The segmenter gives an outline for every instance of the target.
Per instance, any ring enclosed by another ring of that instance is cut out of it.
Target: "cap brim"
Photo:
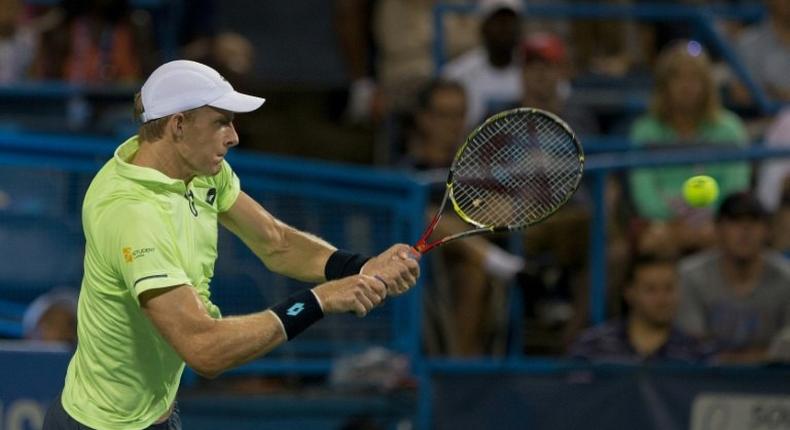
[[[208,104],[210,106],[238,113],[250,112],[256,110],[265,102],[264,98],[244,94],[234,91],[233,91],[224,95],[218,99]]]

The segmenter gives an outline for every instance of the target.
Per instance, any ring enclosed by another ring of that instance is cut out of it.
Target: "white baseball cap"
[[[186,60],[175,60],[166,63],[154,70],[145,82],[141,90],[141,95],[143,107],[142,122],[146,122],[177,113],[205,106],[210,106],[238,113],[249,112],[258,108],[264,103],[265,99],[240,93],[234,90],[232,86],[213,68],[197,62]]]
[[[522,13],[524,9],[524,0],[479,0],[478,6],[478,10],[481,15],[486,18],[495,12],[504,9],[510,10],[517,14],[517,15]]]

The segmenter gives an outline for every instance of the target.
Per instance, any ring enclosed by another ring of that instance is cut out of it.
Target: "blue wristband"
[[[282,302],[272,307],[271,310],[275,313],[282,323],[286,334],[287,340],[293,339],[311,325],[321,319],[324,315],[320,305],[316,297],[312,291],[308,289],[291,296]]]

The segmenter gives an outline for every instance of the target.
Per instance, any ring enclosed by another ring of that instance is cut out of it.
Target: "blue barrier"
[[[784,428],[783,417],[763,417],[758,411],[767,407],[773,415],[786,413],[790,404],[790,390],[784,382],[790,374],[790,367],[761,367],[741,366],[731,367],[588,364],[578,362],[515,360],[472,364],[449,361],[435,361],[430,364],[431,378],[426,381],[432,385],[430,392],[435,413],[421,415],[418,428],[452,429],[457,428],[489,428],[495,422],[505,427],[518,424],[519,428],[542,429],[579,429],[583,428],[608,429],[653,429],[657,430],[688,429],[702,430],[746,428],[737,424],[745,420],[762,422],[749,428]],[[696,427],[692,427],[692,419],[714,412],[721,408],[732,408],[726,417],[719,417],[716,426],[699,426],[700,419],[695,420]],[[734,407],[746,404],[746,417]],[[716,404],[711,405],[711,398],[716,398]]]
[[[786,383],[790,367],[776,366],[745,366],[713,367],[694,365],[632,365],[592,364],[559,360],[531,360],[520,359],[482,362],[437,360],[422,362],[428,373],[420,381],[418,399],[411,390],[392,393],[364,393],[333,390],[283,391],[261,394],[184,390],[177,396],[185,428],[281,429],[286,428],[313,429],[339,428],[355,416],[366,416],[385,428],[396,428],[397,423],[415,423],[418,429],[499,428],[561,429],[568,428],[730,430],[748,428],[785,429],[790,403],[790,391]],[[63,348],[24,343],[6,343],[0,343],[0,427],[9,430],[39,429],[46,409],[59,392],[71,352]],[[706,417],[723,409],[729,412],[712,427],[704,426]],[[273,367],[262,370],[275,373],[303,370]],[[760,424],[749,427],[739,425],[743,419]]]

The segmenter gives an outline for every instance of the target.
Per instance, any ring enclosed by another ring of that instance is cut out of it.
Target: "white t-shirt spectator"
[[[512,106],[518,102],[522,93],[522,84],[521,69],[516,60],[512,61],[510,65],[502,69],[496,68],[489,63],[486,51],[482,48],[476,48],[449,63],[443,68],[441,75],[445,78],[460,82],[466,90],[468,105],[466,124],[469,129],[476,127],[489,115]]]
[[[7,38],[0,39],[0,83],[6,84],[16,82],[24,79],[29,68],[34,58],[37,44],[37,33],[31,29],[24,27],[19,27],[13,35]]]

